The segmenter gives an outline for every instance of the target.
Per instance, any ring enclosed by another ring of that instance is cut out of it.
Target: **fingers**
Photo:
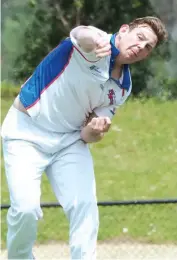
[[[95,50],[96,56],[100,58],[107,56],[111,54],[111,48],[110,39],[109,41],[108,37],[101,37],[97,39],[96,42],[96,46],[97,46]]]
[[[101,58],[106,56],[111,55],[111,51],[109,46],[105,46],[104,48],[95,50],[96,56],[97,58]]]
[[[108,132],[109,129],[111,125],[111,121],[109,117],[105,117],[105,123],[104,132]]]
[[[109,117],[105,117],[103,118],[104,122],[103,129],[104,132],[108,130],[111,124],[111,121]]]
[[[97,133],[106,132],[108,131],[111,125],[111,121],[110,118],[106,117],[99,117],[97,118],[93,118],[90,123],[91,128]]]
[[[102,48],[108,44],[110,44],[110,37],[107,35],[103,35],[98,37],[97,38],[95,41],[95,42],[97,46],[98,47]]]
[[[102,117],[98,118],[95,118],[94,123],[94,129],[93,127],[94,130],[99,132],[103,132],[105,126],[105,122],[104,118],[100,118]]]

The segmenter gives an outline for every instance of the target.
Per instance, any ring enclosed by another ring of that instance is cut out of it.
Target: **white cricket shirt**
[[[25,82],[21,89],[19,96],[22,103],[35,123],[48,130],[54,132],[59,132],[63,133],[80,130],[89,114],[94,111],[98,116],[109,116],[111,119],[114,114],[117,107],[124,103],[127,98],[130,94],[132,86],[131,81],[131,77],[128,65],[124,65],[124,67],[121,79],[117,81],[111,78],[111,71],[114,65],[115,59],[119,52],[119,51],[115,46],[115,35],[110,35],[110,40],[112,48],[112,54],[101,59],[97,58],[94,53],[84,53],[82,49],[78,46],[76,39],[73,36],[71,31],[70,37],[64,40],[41,61],[30,78]]]

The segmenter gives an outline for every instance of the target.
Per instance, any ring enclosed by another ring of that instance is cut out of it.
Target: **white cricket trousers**
[[[3,149],[6,175],[10,196],[11,205],[7,215],[7,222],[8,226],[7,239],[8,259],[32,259],[32,248],[36,239],[37,231],[37,220],[42,217],[42,211],[40,207],[40,198],[41,192],[40,188],[42,175],[45,171],[47,175],[57,199],[62,206],[69,222],[70,246],[71,260],[78,259],[89,260],[96,259],[96,244],[99,224],[94,172],[92,158],[87,144],[80,140],[80,133],[76,132],[63,134],[53,133],[45,130],[36,125],[29,116],[19,111],[12,106],[9,111],[3,123],[2,129]]]

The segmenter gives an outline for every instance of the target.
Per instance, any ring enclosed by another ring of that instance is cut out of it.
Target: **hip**
[[[54,153],[58,151],[71,145],[79,140],[81,140],[80,135],[80,131],[76,131],[65,133],[61,133],[50,131],[40,126],[25,112],[20,110],[13,104],[10,108],[3,122],[1,131],[1,135],[4,141],[9,140],[22,140],[30,142],[37,146],[45,152],[50,153]]]

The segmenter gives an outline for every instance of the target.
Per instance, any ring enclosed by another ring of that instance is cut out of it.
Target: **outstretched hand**
[[[110,39],[108,35],[106,33],[106,35],[98,37],[95,42],[96,44],[95,52],[96,56],[96,57],[100,58],[104,58],[103,57],[111,55],[111,48]]]

